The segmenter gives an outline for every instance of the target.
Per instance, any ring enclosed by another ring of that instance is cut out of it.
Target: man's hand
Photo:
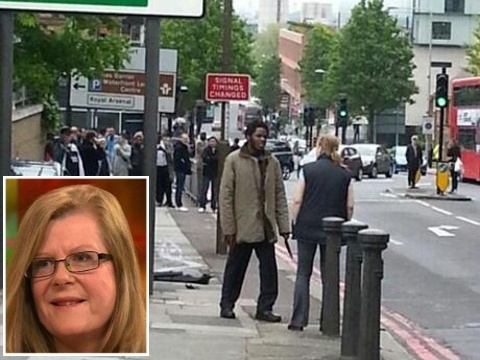
[[[235,244],[236,240],[236,235],[234,234],[230,234],[232,235],[224,235],[224,240],[227,245],[232,246]]]
[[[288,240],[290,237],[290,233],[284,233],[280,234],[284,239],[285,241],[289,241]]]

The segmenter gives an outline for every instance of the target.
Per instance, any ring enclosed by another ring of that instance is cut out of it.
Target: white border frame
[[[250,101],[251,97],[251,77],[249,74],[231,73],[207,73],[205,79],[205,98],[207,101],[214,102],[220,102],[241,101],[246,101],[246,102]],[[214,76],[239,77],[248,78],[248,86],[247,91],[248,95],[248,99],[244,100],[234,99],[222,99],[224,100],[216,99],[211,99],[208,95],[208,81],[209,77],[216,77]]]
[[[5,356],[37,357],[41,356],[46,357],[64,357],[68,356],[75,357],[113,357],[117,358],[122,357],[130,357],[149,356],[150,330],[150,318],[149,314],[150,296],[150,283],[149,279],[150,273],[150,258],[149,223],[150,219],[149,204],[149,176],[85,176],[81,177],[75,176],[49,177],[13,176],[3,176],[3,217],[2,221],[3,227],[3,255],[3,283],[4,287],[2,297],[2,309],[3,313],[2,317],[3,337],[2,335],[3,347],[2,355]],[[6,213],[6,179],[25,179],[48,180],[46,179],[57,180],[70,179],[81,180],[85,179],[94,180],[139,179],[146,180],[146,197],[145,201],[146,205],[146,297],[146,353],[52,353],[6,353],[6,313],[5,309],[6,301]]]

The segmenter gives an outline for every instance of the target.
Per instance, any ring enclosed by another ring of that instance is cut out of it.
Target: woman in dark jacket
[[[447,154],[448,160],[450,164],[450,169],[452,181],[452,185],[450,193],[456,192],[458,188],[458,179],[460,175],[460,170],[456,167],[457,161],[461,161],[461,150],[456,139],[452,139],[448,146]]]
[[[92,130],[88,130],[85,135],[85,139],[80,148],[80,154],[82,158],[83,163],[85,172],[85,176],[97,176],[99,168],[99,158],[97,150],[97,146],[95,140],[96,136],[96,132]]]
[[[288,329],[295,331],[302,331],[308,324],[309,315],[310,281],[316,250],[319,246],[321,263],[322,283],[325,265],[326,239],[322,224],[322,218],[333,216],[351,220],[353,213],[353,190],[349,171],[341,165],[341,159],[338,153],[339,143],[338,139],[332,135],[324,135],[317,143],[318,160],[305,165],[303,169],[303,175],[299,180],[294,196],[293,215],[294,226],[293,231],[293,237],[298,243],[298,263],[294,294],[293,311],[291,320]],[[323,316],[321,315],[320,326],[321,330]]]

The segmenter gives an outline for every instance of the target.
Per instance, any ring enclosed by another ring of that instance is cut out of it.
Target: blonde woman
[[[341,163],[341,158],[338,153],[339,141],[335,136],[329,134],[320,138],[317,143],[318,160],[304,165],[303,176],[299,181],[294,196],[292,215],[294,223],[293,238],[297,240],[298,256],[298,263],[295,287],[292,317],[288,329],[295,331],[301,331],[308,325],[310,290],[309,286],[316,250],[320,249],[320,264],[323,283],[326,249],[326,240],[322,224],[322,218],[333,216],[351,220],[353,213],[353,190],[350,173]]]
[[[146,298],[143,288],[134,243],[127,220],[117,199],[109,192],[90,185],[73,185],[51,191],[37,199],[26,212],[20,224],[6,278],[6,353],[146,353]]]

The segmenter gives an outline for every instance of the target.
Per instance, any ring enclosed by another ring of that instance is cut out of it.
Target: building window
[[[451,38],[451,23],[449,22],[433,22],[432,25],[432,39],[437,40],[450,40]]]
[[[448,13],[462,13],[462,15],[465,11],[465,0],[445,0],[445,12]]]

